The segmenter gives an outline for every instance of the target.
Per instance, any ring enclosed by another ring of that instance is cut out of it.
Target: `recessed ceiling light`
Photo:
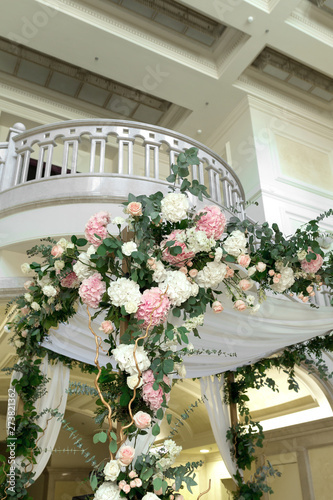
[[[208,449],[201,449],[200,452],[203,453],[208,453],[211,451]]]

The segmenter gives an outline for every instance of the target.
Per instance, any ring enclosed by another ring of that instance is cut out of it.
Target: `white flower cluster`
[[[227,267],[224,263],[216,261],[208,262],[202,270],[198,274],[196,277],[196,281],[200,287],[216,289],[221,282],[222,282],[226,275],[227,271]]]
[[[208,238],[205,232],[196,230],[194,227],[186,230],[186,243],[188,250],[195,253],[202,252],[208,252],[216,246],[216,240],[212,237]]]
[[[94,500],[124,500],[125,497],[121,497],[120,494],[120,490],[118,487],[117,483],[109,481],[105,481],[107,482],[102,483],[96,491],[94,496]]]
[[[166,294],[172,305],[179,306],[194,294],[195,290],[192,288],[192,284],[188,280],[184,273],[177,271],[167,271],[165,280],[158,286],[162,291],[166,291]]]
[[[153,280],[158,283],[160,283],[164,281],[166,279],[167,273],[165,269],[165,267],[161,261],[156,261],[155,265],[155,269],[153,275]]]
[[[161,204],[161,214],[164,219],[170,222],[178,222],[187,217],[187,213],[189,209],[189,203],[188,199],[184,194],[180,193],[169,193],[162,199]]]
[[[292,269],[290,267],[278,265],[276,267],[281,275],[281,278],[280,278],[278,283],[272,284],[271,283],[270,288],[276,292],[282,293],[293,285],[295,281],[294,273]]]
[[[42,289],[44,295],[46,295],[48,297],[55,297],[57,294],[57,289],[51,285],[44,285]]]
[[[189,331],[191,331],[199,326],[203,325],[204,319],[204,314],[202,314],[188,319],[184,322],[182,326],[183,326]]]
[[[135,313],[137,310],[142,296],[139,285],[132,280],[125,278],[120,278],[115,281],[111,283],[107,291],[110,298],[112,304],[118,307],[124,306],[127,313],[130,314]]]
[[[133,252],[137,251],[137,246],[135,242],[133,241],[128,241],[123,244],[121,250],[124,256],[130,256]]]
[[[160,497],[155,494],[151,492],[147,492],[142,498],[142,500],[160,500]]]
[[[177,457],[180,453],[182,451],[182,447],[181,446],[177,446],[175,442],[172,440],[168,440],[164,441],[163,446],[159,452],[164,454],[162,455],[168,455],[166,456],[162,456],[162,458],[156,462],[156,465],[164,471],[165,471],[173,465]]]
[[[79,254],[77,262],[73,265],[73,270],[81,281],[92,276],[96,272],[94,263],[90,259],[91,255],[97,253],[95,248],[92,244],[87,250],[87,252],[83,252]]]
[[[134,351],[135,345],[120,344],[118,347],[112,350],[112,353],[121,371],[125,371],[131,375],[139,374],[138,372],[134,358]],[[150,361],[145,351],[144,350],[143,346],[138,346],[135,353],[137,364],[141,372],[146,371],[150,366]]]
[[[227,253],[236,257],[246,252],[246,247],[247,241],[245,236],[244,233],[238,230],[234,230],[230,235],[223,243],[223,247],[224,249]]]

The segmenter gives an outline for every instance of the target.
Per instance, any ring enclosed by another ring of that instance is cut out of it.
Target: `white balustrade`
[[[7,179],[2,185],[1,191],[33,181],[41,181],[57,174],[61,177],[91,175],[118,176],[142,180],[146,179],[167,185],[166,177],[170,174],[170,165],[176,162],[177,156],[187,148],[197,147],[200,165],[192,165],[191,176],[203,184],[208,177],[207,188],[213,202],[227,208],[236,207],[243,218],[244,192],[242,186],[237,176],[226,162],[207,147],[185,136],[169,130],[141,123],[116,120],[76,120],[38,127],[22,133],[14,132],[7,143],[0,144],[0,164],[2,164],[2,178]],[[107,155],[108,147],[118,148],[112,161],[117,163],[107,170],[106,165],[110,160]],[[89,164],[86,171],[82,171],[82,166],[79,162],[80,154],[89,154]],[[36,172],[28,171],[32,156],[37,160]],[[15,147],[15,154],[6,155],[6,147],[10,149],[10,141]],[[87,136],[89,140],[89,151],[82,152]],[[62,160],[59,160],[59,144],[63,149]],[[7,175],[10,169],[12,175]],[[140,160],[143,164],[139,165]]]

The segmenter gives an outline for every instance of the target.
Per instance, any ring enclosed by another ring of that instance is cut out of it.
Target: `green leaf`
[[[156,418],[160,420],[164,419],[163,418],[163,412],[162,408],[158,408],[160,409],[156,412]]]
[[[165,359],[162,364],[162,368],[164,373],[167,374],[173,371],[174,367],[174,361],[171,359]],[[188,341],[187,342],[188,344]]]
[[[157,491],[162,488],[162,479],[160,478],[155,478],[153,482],[153,486],[155,491]]]
[[[98,255],[105,256],[107,252],[107,251],[104,245],[100,245],[102,246],[99,246],[96,252]]]
[[[76,245],[80,247],[87,245],[85,244],[87,244],[87,240],[83,238],[79,238],[78,240],[77,238]]]
[[[166,179],[166,181],[170,183],[174,183],[176,180],[176,175],[174,174],[170,174]]]
[[[167,414],[166,416],[168,424],[170,425],[172,420],[172,414]]]
[[[111,453],[114,454],[117,452],[117,440],[115,440],[113,439],[110,443],[109,448]]]
[[[95,474],[92,474],[90,477],[90,485],[93,491],[97,488],[98,482],[98,480]]]
[[[152,434],[153,436],[157,436],[160,432],[160,428],[158,424],[156,422],[152,429]]]

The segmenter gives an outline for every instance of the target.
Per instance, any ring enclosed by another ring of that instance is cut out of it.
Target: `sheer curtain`
[[[59,362],[51,365],[48,361],[48,355],[46,355],[43,360],[40,367],[41,372],[49,379],[46,385],[46,394],[36,401],[36,407],[37,413],[41,413],[44,409],[49,408],[56,409],[61,413],[65,412],[67,397],[66,389],[68,388],[69,382],[70,369]],[[55,418],[51,418],[48,413],[37,419],[36,424],[42,428],[44,432],[40,434],[37,444],[41,450],[41,454],[37,456],[37,463],[33,465],[32,471],[35,473],[34,480],[36,481],[43,471],[51,455],[60,431],[61,426],[61,422]],[[12,376],[12,380],[21,378],[21,374],[17,372],[13,372]],[[16,461],[17,467],[21,466],[22,457],[17,457]],[[18,398],[15,394],[16,406],[16,410],[18,405]],[[7,430],[9,422],[9,416],[7,411]],[[10,389],[14,390],[12,384]]]
[[[223,387],[224,383],[224,379],[223,375],[219,380],[216,376],[207,376],[200,379],[202,395],[206,406],[210,421],[215,440],[217,444],[224,463],[231,477],[237,472],[236,466],[231,456],[231,448],[229,442],[226,438],[226,433],[231,424],[230,420],[229,407],[224,402],[224,391]]]

